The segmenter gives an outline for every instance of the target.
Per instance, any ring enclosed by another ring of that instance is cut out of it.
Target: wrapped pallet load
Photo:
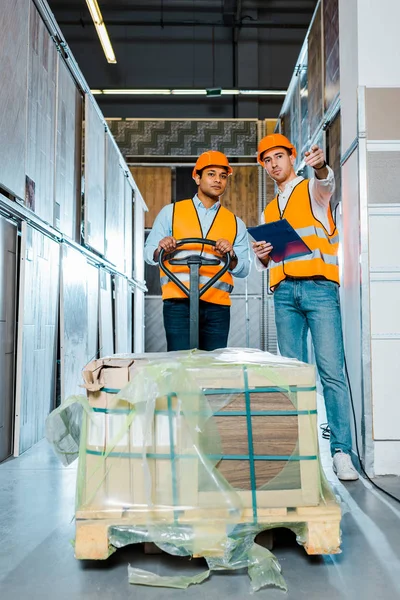
[[[340,510],[321,473],[318,449],[315,370],[313,366],[254,350],[227,349],[213,352],[188,351],[138,355],[119,355],[91,361],[82,372],[88,399],[79,397],[82,419],[79,454],[76,518],[77,533],[75,550],[77,558],[106,558],[114,548],[131,542],[152,541],[173,554],[205,556],[212,568],[232,567],[233,555],[240,566],[251,566],[256,545],[248,543],[261,531],[273,527],[286,526],[294,530],[309,553],[330,553],[339,551]],[[55,447],[62,456],[71,438],[68,426]],[[76,432],[76,413],[72,430]]]

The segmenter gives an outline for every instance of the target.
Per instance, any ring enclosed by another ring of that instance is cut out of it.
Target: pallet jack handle
[[[177,285],[189,298],[190,314],[190,348],[197,348],[199,343],[199,301],[201,296],[220,279],[225,272],[229,269],[231,258],[229,251],[220,259],[210,259],[198,254],[190,255],[181,259],[169,259],[170,264],[175,265],[184,265],[189,267],[190,280],[188,289],[164,263],[172,253],[165,254],[164,249],[161,249],[158,260],[160,268],[164,271],[171,281]],[[201,266],[214,266],[222,263],[226,264],[203,286],[200,289],[200,276],[199,271]],[[215,247],[216,243],[215,241],[202,238],[185,238],[177,241],[177,248],[183,245],[193,243],[212,246]]]

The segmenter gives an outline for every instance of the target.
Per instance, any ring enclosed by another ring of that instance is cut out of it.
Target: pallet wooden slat
[[[255,533],[265,525],[265,531],[277,527],[285,527],[298,529],[300,524],[304,526],[304,534],[303,545],[308,555],[332,554],[339,553],[341,540],[340,533],[341,509],[334,499],[330,499],[327,503],[314,507],[300,508],[285,514],[285,509],[278,509],[275,513],[268,509],[261,518]],[[110,553],[108,541],[108,529],[113,526],[139,525],[139,519],[132,516],[123,518],[111,517],[108,512],[97,513],[97,518],[87,519],[85,513],[77,512],[76,529],[75,556],[81,559],[107,559]],[[203,514],[197,526],[201,529],[208,521],[217,531],[219,522],[213,523],[211,515]],[[209,556],[223,556],[223,547],[218,548],[210,548]],[[245,512],[241,521],[245,523],[251,520],[251,514]],[[185,523],[185,518],[178,520],[178,524]],[[196,527],[196,522],[188,521]],[[141,522],[146,525],[146,519]]]

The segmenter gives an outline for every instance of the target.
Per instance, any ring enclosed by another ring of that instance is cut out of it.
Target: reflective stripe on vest
[[[195,205],[192,199],[187,199],[174,204],[172,224],[172,234],[177,240],[185,238],[204,238],[214,241],[222,238],[227,239],[233,246],[237,233],[237,223],[235,215],[224,207],[219,206],[211,226],[208,232],[203,232],[201,226]],[[230,294],[233,289],[233,276],[227,271],[212,287],[205,292],[201,299],[212,303],[226,305],[231,305]],[[218,258],[221,262],[221,256],[215,252],[212,246],[200,244],[189,244],[178,248],[172,258],[179,259],[198,254],[210,259]],[[170,280],[165,272],[160,269],[160,279],[163,300],[170,299],[187,298],[186,294]],[[165,265],[189,289],[190,273],[189,268],[185,265],[172,265],[168,260]],[[208,265],[200,267],[199,280],[200,288],[212,278],[222,268],[224,263],[217,265]]]
[[[277,264],[270,260],[270,287],[274,288],[287,276],[300,278],[305,277],[322,276],[329,280],[339,283],[339,267],[337,254],[338,250],[339,238],[330,208],[328,208],[328,218],[330,231],[327,231],[322,223],[316,219],[312,211],[312,206],[309,191],[309,180],[302,180],[293,190],[281,215],[277,197],[267,206],[264,212],[265,223],[269,223],[284,218],[288,221],[311,250],[311,254],[285,259]]]
[[[317,258],[322,260],[326,263],[332,265],[338,265],[338,257],[330,255],[323,253],[318,249],[316,249],[310,254],[305,255],[301,256],[297,256],[291,259],[290,258],[291,262],[302,261],[313,260]],[[286,261],[281,261],[274,264],[274,268],[276,266],[283,265]]]
[[[220,280],[219,280],[214,283],[212,287],[221,290],[231,293],[233,290],[233,286]],[[175,276],[183,283],[188,283],[190,280],[190,275],[186,273],[175,273]],[[200,276],[199,281],[200,285],[204,285],[211,279],[205,276]],[[169,280],[168,276],[166,274],[160,278],[160,282],[162,286],[166,284]]]

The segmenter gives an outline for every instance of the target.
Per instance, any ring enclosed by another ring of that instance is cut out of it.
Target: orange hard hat
[[[263,161],[260,159],[264,152],[276,147],[283,147],[291,150],[292,157],[296,158],[297,154],[296,149],[287,137],[279,133],[275,133],[266,136],[260,140],[258,147],[258,154],[257,159],[259,163],[263,166]]]
[[[194,179],[198,171],[210,166],[226,167],[228,175],[231,175],[233,171],[225,154],[218,151],[211,150],[202,153],[197,160],[194,168],[192,174],[193,179]]]

